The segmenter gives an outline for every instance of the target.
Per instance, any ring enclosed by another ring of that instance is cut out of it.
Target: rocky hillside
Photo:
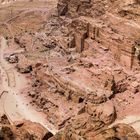
[[[53,136],[52,134],[39,124],[37,123],[35,123],[28,121],[25,120],[21,122],[15,122],[12,124],[11,125],[6,115],[2,115],[0,119],[0,139],[3,140],[26,140],[24,139],[29,140],[46,140]]]
[[[140,73],[140,17],[139,13],[140,7],[140,2],[137,0],[79,0],[64,0],[54,1],[41,1],[23,2],[16,3],[11,4],[12,10],[8,6],[0,9],[6,16],[0,15],[1,20],[0,29],[0,33],[6,41],[3,44],[8,47],[3,48],[3,58],[1,63],[6,63],[4,70],[9,76],[6,81],[3,73],[1,74],[2,80],[9,83],[14,81],[16,84],[8,91],[3,93],[8,93],[21,98],[21,101],[26,101],[27,105],[23,104],[24,109],[29,112],[25,115],[18,110],[18,105],[14,105],[18,112],[13,112],[10,118],[15,119],[14,114],[16,117],[23,116],[27,117],[30,112],[30,107],[37,111],[37,114],[41,114],[41,119],[45,120],[45,125],[53,132],[54,136],[50,137],[49,140],[136,140],[140,140],[140,109],[138,108],[140,100]],[[8,125],[8,130],[12,131],[15,130],[13,135],[20,131],[22,127],[26,129],[23,124],[17,124]],[[25,87],[18,86],[23,77],[28,81]],[[8,67],[12,71],[14,71],[12,77]],[[42,137],[34,139],[49,139]],[[33,118],[29,116],[31,122]],[[12,93],[18,90],[18,93]],[[10,99],[10,104],[13,104]],[[12,91],[14,87],[16,90]]]
[[[126,8],[126,14],[128,9],[129,10],[130,6],[132,8],[136,8],[140,4],[139,0],[107,0],[102,0],[104,1],[98,0],[78,0],[80,1],[72,0],[59,0],[58,6],[58,10],[60,15],[64,15],[77,16],[77,15],[82,16],[86,16],[96,18],[99,16],[105,15],[105,14],[109,12],[115,13],[119,14],[118,13],[122,12],[123,9]]]
[[[97,30],[96,41],[99,42],[105,47],[110,49],[114,55],[115,59],[121,63],[121,64],[130,68],[134,67],[139,65],[139,44],[140,26],[139,28],[140,20],[140,2],[137,0],[124,0],[120,1],[120,0],[115,1],[111,0],[102,0],[104,1],[97,0],[91,1],[93,0],[85,0],[79,1],[71,0],[67,1],[63,0],[59,0],[58,7],[58,12],[60,16],[65,16],[72,19],[76,20],[80,23],[77,28],[76,32],[80,32],[81,28],[83,29],[86,25],[85,34],[83,40],[86,38],[94,38],[95,41],[95,30]],[[128,60],[126,62],[125,60],[127,56]],[[129,50],[128,52],[126,51]]]

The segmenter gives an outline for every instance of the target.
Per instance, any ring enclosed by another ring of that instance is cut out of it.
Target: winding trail
[[[0,70],[2,78],[2,83],[0,91],[1,91],[0,95],[0,114],[5,113],[8,117],[11,123],[15,122],[16,121],[21,121],[25,119],[30,121],[39,123],[49,130],[51,132],[54,134],[56,134],[57,130],[53,127],[53,125],[48,122],[44,115],[39,112],[36,111],[32,106],[28,105],[28,104],[27,100],[22,97],[20,93],[23,88],[27,87],[27,81],[24,75],[18,73],[14,68],[14,67],[7,62],[6,61],[3,56],[4,56],[4,50],[7,46],[8,48],[7,41],[4,37],[1,37],[0,40]]]

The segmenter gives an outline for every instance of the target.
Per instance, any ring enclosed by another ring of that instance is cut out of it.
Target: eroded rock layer
[[[46,140],[53,136],[52,133],[51,133],[44,128],[44,127],[37,123],[32,122],[24,120],[23,122],[14,122],[14,124],[10,124],[10,123],[6,115],[2,115],[4,116],[1,116],[0,127],[0,139],[3,140],[26,140],[24,139],[29,140]]]

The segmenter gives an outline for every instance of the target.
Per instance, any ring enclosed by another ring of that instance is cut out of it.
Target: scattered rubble
[[[16,54],[11,54],[11,55],[4,58],[10,63],[18,63],[18,56],[14,55]]]

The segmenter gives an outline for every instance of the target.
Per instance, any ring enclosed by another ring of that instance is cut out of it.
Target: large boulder
[[[67,129],[64,130],[58,133],[53,137],[52,137],[48,140],[80,140],[78,139],[85,140],[83,139],[90,140],[140,140],[140,137],[134,129],[130,126],[126,124],[118,124],[116,125],[111,128],[103,129],[102,131],[98,131],[98,133],[93,135],[93,133],[86,133],[86,138],[85,136],[81,136],[79,132],[79,134],[71,133],[73,132]],[[93,131],[95,130],[90,130]]]
[[[99,113],[99,117],[101,121],[102,121],[106,124],[110,124],[115,120],[116,114],[115,107],[112,102],[113,101],[108,101],[106,102],[101,104],[97,107],[96,112],[98,115]]]
[[[23,120],[25,121],[19,122],[14,122],[14,123],[12,126],[9,122],[7,117],[5,116],[7,115],[3,115],[2,117],[1,115],[0,124],[0,140],[46,140],[53,136],[54,135],[45,128],[39,124],[34,122]]]
[[[124,124],[118,124],[109,129],[105,130],[94,137],[95,138],[89,139],[90,140],[94,139],[95,140],[140,140],[140,137],[137,133],[131,126]]]
[[[95,105],[88,103],[86,109],[88,114],[89,114],[95,118],[97,119],[95,120],[99,120],[105,123],[106,124],[110,124],[115,120],[116,114],[115,108],[112,102],[111,101],[107,101],[107,102],[102,103],[98,105]]]

